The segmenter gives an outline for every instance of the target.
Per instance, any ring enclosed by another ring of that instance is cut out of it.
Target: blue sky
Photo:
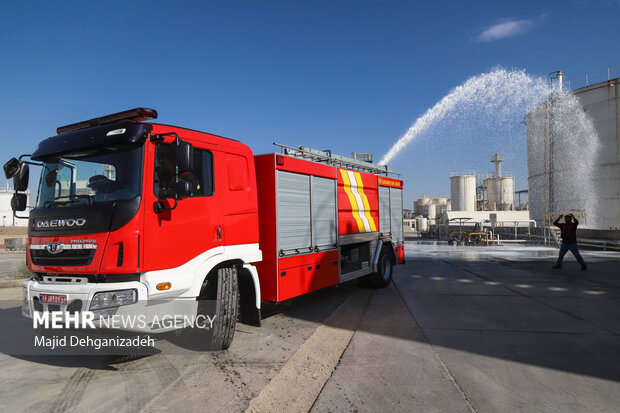
[[[40,139],[53,135],[57,126],[138,106],[152,107],[160,111],[159,121],[232,137],[248,144],[257,153],[272,152],[274,140],[292,146],[303,145],[347,155],[352,151],[373,152],[377,161],[421,114],[469,77],[499,67],[525,69],[529,74],[546,77],[549,72],[562,69],[568,78],[620,63],[620,1],[479,1],[471,3],[458,1],[358,1],[100,2],[0,2],[0,127],[2,131],[2,162],[14,155],[31,152]],[[429,131],[392,162],[392,168],[404,174],[406,207],[420,194],[449,194],[449,172],[464,169],[491,172],[490,158],[495,151],[505,152],[504,170],[515,172],[517,189],[527,188],[525,127],[517,122],[506,131],[490,126],[480,133],[467,117]],[[508,147],[498,141],[497,148],[488,137],[494,134],[511,134]],[[489,135],[477,141],[477,134]]]

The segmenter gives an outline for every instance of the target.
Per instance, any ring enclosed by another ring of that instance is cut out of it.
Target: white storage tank
[[[426,218],[420,217],[422,218],[416,218],[416,225],[417,231],[421,233],[423,232],[427,232],[428,230],[428,219]]]
[[[426,207],[430,202],[430,198],[425,196],[423,196],[419,198],[414,202],[414,213],[422,215],[426,213]]]
[[[476,207],[476,177],[474,173],[468,174],[454,175],[450,177],[451,189],[451,210],[456,211],[475,211]]]
[[[485,182],[487,189],[487,195],[488,209],[498,211],[514,210],[514,177],[494,177],[492,178],[488,178]]]
[[[597,229],[620,229],[620,131],[620,77],[575,89],[571,94],[561,94],[534,108],[527,116],[528,184],[531,217],[540,223],[546,213],[555,212],[585,211],[585,219],[580,219],[581,225]]]
[[[427,212],[426,214],[429,219],[433,219],[436,218],[436,204],[432,203],[431,203],[427,205]]]
[[[443,205],[437,205],[436,208],[436,216],[437,218],[441,218],[443,215],[448,209],[446,204],[441,204]]]

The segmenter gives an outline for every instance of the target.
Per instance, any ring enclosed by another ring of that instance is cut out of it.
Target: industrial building
[[[414,213],[419,216],[422,216],[432,220],[439,218],[443,215],[444,212],[451,209],[451,199],[447,196],[430,196],[424,195],[415,201],[414,202]]]
[[[502,173],[501,164],[504,159],[503,155],[495,152],[490,161],[495,164],[495,172],[490,174],[477,174],[472,170],[450,173],[450,196],[423,196],[414,201],[415,227],[417,231],[423,233],[428,232],[439,234],[441,228],[450,230],[455,227],[471,230],[476,228],[482,231],[491,228],[530,228],[537,225],[530,218],[528,210],[516,210],[515,203],[515,192],[514,179],[512,175]]]
[[[501,168],[501,163],[504,159],[503,155],[499,153],[495,153],[490,162],[495,164],[495,173],[484,175],[478,175],[473,171],[466,171],[458,173],[451,173],[450,180],[452,206],[451,210],[456,211],[510,211],[515,209],[514,196],[515,192],[514,179],[511,174],[503,174]]]
[[[529,218],[529,211],[448,211],[445,216],[446,221],[453,227],[455,226],[462,227],[469,229],[476,227],[481,230],[492,227],[495,228],[530,228],[536,225],[534,221]]]
[[[607,79],[590,85],[591,75],[585,75],[585,85],[569,93],[562,91],[563,85],[562,72],[555,72],[558,92],[547,101],[533,109],[527,116],[528,182],[531,217],[540,224],[547,225],[561,213],[573,212],[580,220],[580,224],[588,228],[606,230],[616,230],[620,228],[620,123],[619,78],[613,76],[615,71],[620,73],[619,66],[607,68],[602,74]]]
[[[433,196],[423,195],[414,201],[414,209],[409,223],[405,219],[405,226],[409,225],[412,229],[412,231],[416,231],[419,233],[425,233],[429,231],[430,227],[442,221],[446,211],[451,211],[451,200],[449,196]]]
[[[490,162],[495,164],[495,173],[485,175],[478,175],[473,171],[466,171],[459,173],[452,173],[450,179],[452,206],[452,210],[445,212],[441,221],[451,227],[457,227],[470,230],[475,229],[483,231],[489,228],[505,227],[518,228],[535,226],[534,222],[530,220],[529,210],[515,211],[514,198],[514,178],[509,174],[503,174],[501,170],[501,163],[504,159],[503,155],[495,153]]]

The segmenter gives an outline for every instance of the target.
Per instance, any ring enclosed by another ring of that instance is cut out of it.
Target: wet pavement
[[[389,406],[392,411],[560,411],[565,412],[618,411],[620,407],[620,312],[620,253],[584,252],[591,271],[581,272],[573,257],[567,257],[563,271],[550,269],[557,255],[557,249],[534,247],[454,247],[431,242],[407,245],[407,265],[398,269],[393,287],[375,293],[362,322],[336,370],[319,397],[315,411],[377,411]]]
[[[263,327],[257,328],[239,324],[231,350],[182,355],[162,353],[146,357],[39,357],[0,355],[0,381],[4,382],[0,398],[1,411],[163,411],[197,409],[208,411],[267,411],[265,406],[276,405],[280,411],[412,411],[489,412],[506,411],[583,412],[620,410],[620,296],[620,254],[607,252],[582,252],[590,270],[582,273],[570,253],[561,272],[552,268],[558,249],[537,247],[468,247],[407,243],[406,252],[407,264],[395,268],[394,281],[387,289],[367,290],[352,282],[337,288],[330,288],[277,305],[265,304]],[[28,323],[18,315],[20,289],[0,289],[0,324],[6,332]]]

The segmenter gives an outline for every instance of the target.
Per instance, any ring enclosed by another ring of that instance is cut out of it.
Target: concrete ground
[[[265,305],[263,327],[257,328],[239,324],[230,350],[222,352],[199,352],[181,355],[174,351],[174,340],[158,343],[163,353],[145,357],[81,356],[12,356],[5,351],[12,334],[31,327],[19,315],[20,289],[0,289],[0,325],[5,328],[0,340],[0,383],[0,411],[188,411],[350,411],[491,412],[506,411],[581,412],[620,411],[620,255],[616,253],[584,252],[590,271],[582,273],[573,258],[568,256],[562,271],[550,269],[558,250],[515,247],[450,247],[428,243],[407,245],[407,264],[396,268],[392,285],[382,290],[367,290],[353,283],[331,288],[277,305]]]
[[[0,280],[6,279],[6,277],[17,275],[19,272],[21,267],[25,266],[25,252],[8,252],[0,251]]]

